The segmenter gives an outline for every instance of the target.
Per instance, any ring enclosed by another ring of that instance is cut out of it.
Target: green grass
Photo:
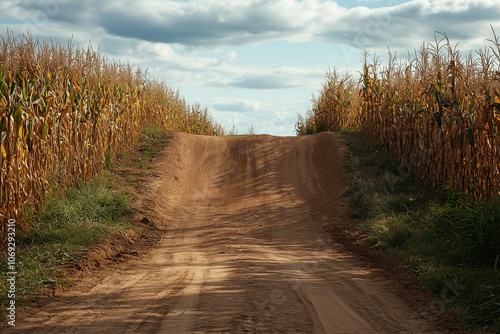
[[[61,265],[78,260],[83,254],[82,250],[94,242],[108,235],[113,230],[131,228],[131,224],[124,216],[130,211],[129,200],[125,194],[115,192],[109,188],[104,180],[100,180],[84,185],[78,189],[71,189],[65,197],[60,196],[44,204],[35,220],[30,223],[34,224],[28,233],[18,233],[16,240],[17,251],[16,258],[16,268],[17,272],[16,281],[16,299],[21,302],[28,296],[39,294],[42,288],[52,286],[64,286],[71,285],[71,282],[52,279],[59,271]],[[7,302],[7,284],[3,276],[0,283],[0,302],[3,310]],[[8,272],[6,259],[2,259],[0,266],[0,271],[4,273]]]
[[[73,285],[74,282],[56,279],[62,265],[79,260],[87,250],[88,246],[102,238],[110,235],[113,231],[127,229],[133,226],[128,217],[132,210],[131,201],[127,193],[129,185],[124,185],[128,179],[113,173],[113,169],[121,164],[130,169],[125,176],[130,178],[134,170],[148,168],[149,163],[167,143],[165,131],[158,127],[150,126],[143,130],[136,149],[126,152],[119,152],[114,158],[106,154],[106,169],[101,177],[76,189],[70,189],[65,196],[59,195],[43,204],[36,216],[29,214],[29,223],[31,227],[28,234],[17,231],[16,240],[16,305],[23,304],[29,296],[40,294],[44,288],[53,288]],[[0,318],[4,319],[6,306],[9,301],[6,277],[0,276]],[[0,273],[9,272],[5,255],[0,255]],[[55,187],[51,193],[61,193]],[[30,213],[29,207],[25,212]]]
[[[356,211],[351,214],[360,220],[370,242],[386,252],[400,257],[403,263],[419,272],[421,284],[435,296],[437,304],[452,311],[464,325],[500,333],[500,200],[476,200],[470,195],[458,193],[443,185],[438,191],[430,191],[417,179],[411,176],[408,170],[396,162],[376,144],[365,138],[360,133],[343,133],[349,149],[345,162],[345,166],[351,177],[351,185],[345,194],[350,197]]]
[[[140,169],[147,169],[149,164],[154,157],[156,157],[161,150],[167,143],[165,136],[165,132],[162,128],[157,126],[152,125],[146,127],[142,130],[138,145],[138,150],[142,153],[142,157],[138,161]]]

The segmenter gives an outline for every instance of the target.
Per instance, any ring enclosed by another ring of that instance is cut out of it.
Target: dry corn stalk
[[[297,134],[303,134],[323,130],[336,130],[341,128],[360,129],[374,137],[418,176],[434,188],[441,183],[447,183],[458,190],[472,193],[480,197],[499,196],[500,186],[500,42],[495,33],[492,48],[478,51],[476,56],[461,57],[459,52],[451,46],[446,34],[442,34],[443,38],[432,45],[423,45],[414,57],[398,64],[395,56],[389,53],[389,64],[381,69],[377,58],[370,64],[365,53],[364,68],[358,88],[358,94],[353,93],[355,83],[337,79],[337,73],[327,76],[328,85],[324,85],[306,120],[299,118],[297,125]]]
[[[213,122],[206,109],[188,105],[179,93],[162,83],[146,79],[145,74],[140,68],[134,71],[131,66],[109,61],[91,48],[76,50],[70,40],[66,47],[59,44],[50,45],[33,40],[30,36],[16,36],[8,32],[7,37],[1,39],[0,50],[0,244],[4,242],[7,219],[16,219],[19,226],[27,229],[22,213],[27,206],[36,209],[46,198],[49,188],[54,186],[66,188],[91,179],[100,173],[104,167],[105,153],[113,154],[132,145],[145,124],[158,124],[170,129],[202,134],[218,134],[222,128]]]

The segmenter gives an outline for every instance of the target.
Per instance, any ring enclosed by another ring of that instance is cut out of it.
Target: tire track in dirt
[[[336,134],[326,133],[303,137],[252,136],[248,137],[208,137],[172,132],[172,141],[155,162],[156,178],[147,186],[140,199],[145,214],[162,229],[162,240],[147,253],[122,264],[112,265],[80,280],[77,286],[53,298],[43,306],[43,310],[28,310],[18,322],[15,332],[28,333],[354,333],[446,333],[445,328],[437,329],[427,320],[415,321],[414,310],[392,290],[392,283],[334,243],[329,232],[338,228],[347,229],[353,226],[346,212],[348,205],[343,195],[347,181],[342,168],[341,142]]]

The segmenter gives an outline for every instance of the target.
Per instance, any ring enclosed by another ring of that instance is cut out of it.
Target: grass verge
[[[476,200],[470,195],[459,193],[446,186],[441,186],[438,191],[430,191],[403,165],[396,162],[375,143],[357,132],[342,133],[348,147],[345,163],[346,170],[350,173],[351,185],[345,194],[350,197],[356,211],[351,214],[360,220],[370,242],[385,252],[398,256],[404,263],[418,272],[422,286],[434,295],[437,306],[448,309],[466,326],[476,329],[500,333],[500,199],[492,200]]]
[[[125,175],[130,178],[130,171],[147,169],[150,162],[167,143],[165,130],[150,125],[142,131],[137,147],[129,152],[120,152],[114,158],[106,154],[106,170],[98,179],[74,189],[70,189],[65,196],[58,196],[44,204],[36,216],[29,218],[31,228],[29,233],[17,233],[16,238],[16,307],[25,303],[29,296],[39,295],[47,288],[70,286],[75,283],[55,278],[63,265],[77,261],[86,253],[87,247],[99,240],[110,235],[113,231],[129,229],[134,226],[129,217],[133,210],[129,193],[134,189],[127,184],[129,180],[113,170],[122,165],[127,166],[128,171]],[[0,319],[5,319],[9,288],[5,276],[0,276]],[[8,272],[6,257],[3,253],[0,257],[0,273],[4,274]]]

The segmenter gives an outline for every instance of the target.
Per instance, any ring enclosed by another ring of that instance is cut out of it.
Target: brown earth
[[[67,270],[65,277],[84,276],[76,279],[77,285],[48,298],[37,299],[33,305],[19,309],[14,333],[22,333],[339,333],[460,333],[445,311],[433,305],[415,283],[414,274],[395,260],[369,247],[347,213],[348,203],[343,194],[348,180],[342,168],[342,142],[338,134],[328,133],[299,137],[250,136],[246,137],[210,137],[171,133],[170,144],[157,158],[146,183],[137,195],[141,209],[140,230],[121,232],[113,239],[103,241],[84,259]],[[100,266],[83,276],[82,270]]]

